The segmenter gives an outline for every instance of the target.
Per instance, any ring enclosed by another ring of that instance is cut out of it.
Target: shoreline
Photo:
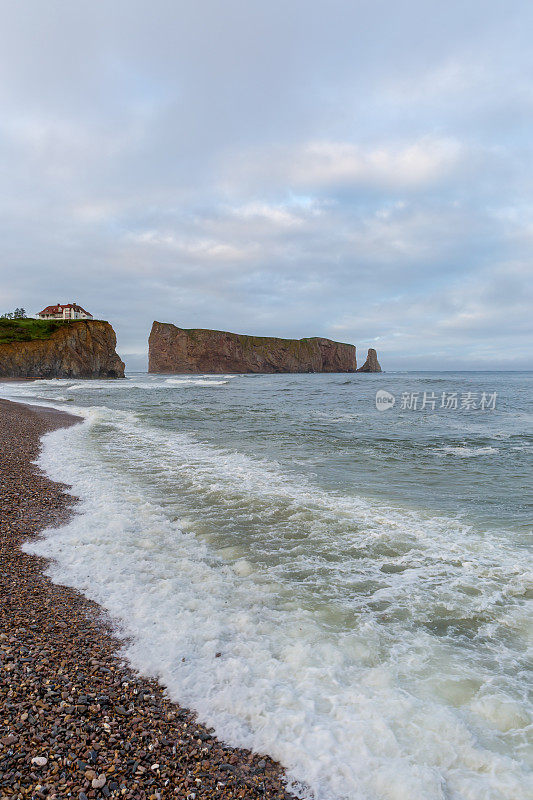
[[[69,487],[49,480],[32,462],[39,456],[42,434],[79,423],[82,419],[62,411],[0,399],[0,474],[2,499],[0,521],[0,611],[2,622],[0,637],[0,701],[2,712],[0,727],[0,797],[85,800],[102,797],[158,800],[173,797],[200,800],[204,798],[292,798],[285,786],[286,780],[282,767],[267,756],[225,745],[213,736],[211,731],[195,721],[195,713],[170,701],[156,679],[142,677],[120,657],[121,642],[115,637],[102,608],[72,588],[54,584],[44,573],[48,560],[21,552],[23,542],[37,537],[44,528],[61,526],[75,513],[76,499],[67,493]]]

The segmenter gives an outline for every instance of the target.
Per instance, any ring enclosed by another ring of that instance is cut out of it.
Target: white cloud
[[[228,209],[229,213],[238,218],[249,220],[264,221],[276,227],[293,227],[303,225],[303,221],[302,216],[290,210],[289,204],[270,204],[265,202],[253,201],[246,204]]]
[[[387,144],[377,147],[366,148],[350,142],[316,141],[304,145],[291,157],[290,180],[297,185],[323,187],[332,186],[361,185],[400,188],[408,188],[425,186],[450,175],[459,165],[465,154],[465,149],[456,139],[425,137],[420,140],[404,145]]]
[[[292,196],[306,195],[316,207],[317,198],[325,200],[330,192],[370,191],[404,193],[410,194],[448,186],[458,179],[469,163],[479,161],[481,154],[457,138],[425,135],[421,137],[406,137],[400,141],[385,137],[370,146],[356,141],[325,139],[304,140],[287,147],[277,144],[246,148],[225,157],[216,180],[225,194],[255,193],[266,189],[272,193],[283,187]],[[241,207],[250,207],[250,213],[287,213],[279,204],[246,201]]]
[[[236,246],[235,244],[207,239],[186,239],[174,234],[153,230],[135,234],[128,237],[134,243],[168,249],[183,257],[212,262],[220,261],[231,262],[249,259],[253,256],[253,247]]]

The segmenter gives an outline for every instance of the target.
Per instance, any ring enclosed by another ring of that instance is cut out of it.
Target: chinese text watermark
[[[467,391],[463,392],[453,391],[444,391],[437,393],[433,391],[405,392],[400,393],[398,404],[399,410],[410,411],[495,411],[497,399],[497,392],[481,392]],[[375,398],[376,408],[381,411],[392,408],[397,400],[396,396],[385,390],[378,390]]]

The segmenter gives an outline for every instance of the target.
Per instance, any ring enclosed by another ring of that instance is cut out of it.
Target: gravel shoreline
[[[75,500],[65,493],[65,486],[50,481],[31,463],[39,453],[42,433],[78,423],[78,418],[58,411],[0,400],[0,615],[0,797],[19,798],[142,798],[153,799],[176,797],[198,800],[205,798],[289,798],[282,768],[268,757],[226,746],[196,721],[193,713],[172,703],[156,681],[139,676],[119,655],[120,644],[106,623],[100,607],[71,588],[53,584],[44,573],[46,559],[22,553],[20,546],[25,540],[37,537],[43,528],[63,524],[74,511]]]

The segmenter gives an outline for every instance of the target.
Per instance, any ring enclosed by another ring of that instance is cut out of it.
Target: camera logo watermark
[[[375,402],[377,410],[383,411],[393,407],[395,403],[395,396],[387,391],[383,390],[378,390],[376,393]]]
[[[442,410],[449,411],[491,411],[496,409],[497,392],[471,392],[443,391],[439,393],[423,391],[424,392],[401,392],[398,410],[417,411],[438,411]],[[396,397],[388,391],[377,390],[375,400],[376,408],[381,411],[389,410],[395,405]]]

